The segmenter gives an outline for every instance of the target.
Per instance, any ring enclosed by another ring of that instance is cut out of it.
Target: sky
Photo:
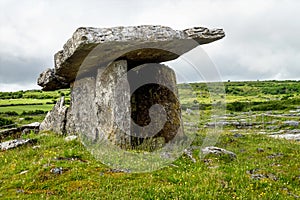
[[[197,66],[203,65],[203,72],[218,73],[219,79],[224,81],[229,80],[235,81],[242,80],[285,80],[289,79],[300,80],[300,22],[299,17],[300,1],[295,0],[172,0],[49,0],[0,0],[0,91],[13,91],[39,88],[35,82],[41,72],[54,66],[53,56],[57,51],[61,50],[64,44],[78,27],[104,27],[146,25],[165,25],[177,30],[198,26],[224,29],[226,37],[221,40],[199,47],[183,56],[187,60]],[[187,64],[180,59],[170,62],[170,66],[185,68]],[[191,70],[183,70],[187,81],[197,81]],[[211,63],[206,65],[202,63],[203,59],[198,59],[203,55]]]

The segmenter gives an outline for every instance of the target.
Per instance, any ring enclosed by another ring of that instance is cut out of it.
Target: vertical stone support
[[[67,117],[66,129],[68,133],[75,132],[80,134],[90,141],[106,140],[113,144],[122,148],[133,148],[149,141],[154,138],[160,138],[164,143],[170,141],[178,132],[181,121],[181,116],[180,105],[177,96],[176,79],[174,71],[165,65],[157,64],[145,64],[131,69],[127,65],[126,60],[120,60],[112,63],[105,68],[99,68],[96,73],[95,77],[86,77],[75,81],[72,87],[72,95],[70,108]],[[158,104],[162,110],[154,109]]]
[[[177,99],[178,95],[176,84],[176,77],[174,71],[170,68],[164,65],[158,64],[144,64],[132,70],[128,74],[128,79],[132,90],[131,101],[131,118],[139,127],[151,126],[151,129],[156,129],[155,132],[151,132],[151,130],[143,129],[135,126],[131,126],[132,135],[137,136],[143,135],[143,137],[132,137],[132,145],[135,146],[154,138],[159,138],[164,140],[161,142],[168,142],[173,139],[179,130],[181,121],[181,113],[179,100]],[[164,110],[152,110],[154,105],[159,105]],[[155,112],[151,115],[151,110]],[[142,132],[146,130],[146,134]],[[144,136],[148,134],[148,138]]]

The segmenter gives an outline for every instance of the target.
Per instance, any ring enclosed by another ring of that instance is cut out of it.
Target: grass
[[[26,100],[22,99],[3,99],[1,100],[0,101],[0,106],[11,105],[11,104],[18,105],[35,104],[40,104],[53,103],[52,99],[24,99]]]
[[[45,104],[43,105],[30,105],[18,106],[14,106],[0,107],[0,112],[2,113],[12,111],[18,112],[16,113],[20,114],[24,111],[30,111],[39,110],[48,111],[52,109],[53,105],[54,104]]]
[[[238,133],[243,135],[237,138],[231,130],[234,127],[228,127],[223,130],[215,146],[227,149],[237,154],[237,160],[232,160],[226,156],[208,155],[202,159],[198,158],[199,150],[194,150],[193,155],[198,160],[195,164],[184,154],[172,164],[159,170],[147,173],[128,173],[112,172],[110,168],[94,158],[86,148],[78,140],[66,142],[63,136],[48,132],[37,134],[32,133],[23,137],[35,139],[36,143],[10,150],[0,152],[0,199],[294,199],[300,196],[300,147],[299,142],[275,139],[257,133],[262,131],[261,127],[250,129],[239,129]],[[234,82],[224,83],[226,91],[226,100],[228,104],[238,102],[271,102],[284,98],[284,102],[296,110],[300,90],[299,83],[294,81],[270,81],[258,82]],[[68,100],[69,89],[52,92],[31,91],[19,92],[15,94],[5,93],[1,94],[0,105],[35,103],[43,103],[43,105],[29,105],[0,107],[0,112],[17,112],[19,116],[9,116],[8,118],[21,125],[37,121],[42,121],[45,115],[20,115],[23,111],[50,110],[53,105],[47,103],[65,93]],[[182,105],[191,108],[195,104],[210,104],[211,100],[205,84],[195,83],[192,88],[178,87]],[[201,146],[206,135],[212,129],[204,129],[203,125],[210,119],[210,111],[208,106],[206,110],[200,110],[200,120],[198,115],[187,115],[183,111],[183,120],[190,122],[196,122],[201,129],[197,132],[191,132],[195,137],[193,146]],[[282,129],[282,121],[289,119],[298,120],[298,117],[264,116],[265,111],[256,111],[251,113],[253,122],[265,122],[277,121],[278,129]],[[57,167],[62,167],[63,174],[54,174],[50,170]],[[229,111],[242,119],[246,118],[247,113]],[[245,106],[246,112],[255,106],[250,103]],[[22,97],[11,101],[11,97],[20,95],[22,93]],[[262,177],[256,180],[252,178],[256,173]],[[287,113],[288,110],[280,110],[275,113]],[[1,117],[7,117],[2,113]],[[236,116],[232,120],[238,120]],[[226,120],[231,120],[230,116]]]
[[[37,139],[37,144],[41,148],[33,149],[31,145],[0,153],[0,184],[0,195],[2,199],[12,199],[16,198],[25,199],[153,199],[293,199],[296,195],[300,196],[300,167],[299,158],[300,148],[299,143],[282,140],[275,140],[262,135],[246,134],[240,138],[235,138],[231,133],[224,131],[219,140],[217,146],[225,148],[237,154],[237,160],[231,160],[224,156],[208,156],[203,160],[198,158],[195,164],[186,156],[182,156],[171,165],[160,170],[149,173],[111,173],[108,168],[92,157],[79,141],[65,142],[62,137],[49,132],[37,135],[32,134],[28,137]],[[247,172],[255,169],[260,173],[266,175],[271,174],[275,177],[258,180],[253,180]],[[63,167],[63,174],[54,174],[49,171],[55,167]],[[201,145],[204,134],[199,133],[193,145]],[[57,158],[75,158],[74,160],[58,159]],[[258,151],[257,148],[263,148],[263,152]],[[195,151],[195,158],[199,152]],[[29,172],[23,174],[24,170]],[[280,155],[274,157],[271,155]]]

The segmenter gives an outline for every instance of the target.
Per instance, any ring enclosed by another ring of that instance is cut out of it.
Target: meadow
[[[181,99],[183,120],[197,124],[197,131],[187,133],[195,136],[192,146],[201,147],[205,138],[213,131],[216,126],[208,126],[212,119],[211,114],[212,104],[222,101],[226,102],[226,113],[218,119],[223,123],[227,121],[215,145],[233,152],[237,155],[237,159],[232,159],[228,156],[208,155],[203,158],[199,157],[200,149],[193,150],[194,163],[185,153],[172,164],[156,171],[145,173],[129,173],[112,169],[95,159],[78,140],[66,142],[64,136],[49,132],[31,133],[22,137],[35,139],[36,143],[11,150],[0,152],[0,199],[7,199],[295,199],[300,198],[300,141],[270,138],[273,133],[283,131],[297,131],[299,127],[284,123],[288,121],[299,121],[300,91],[300,82],[294,81],[270,81],[228,82],[222,83],[224,92],[216,90],[218,97],[215,102],[210,98],[212,92],[205,83],[194,83],[187,85],[182,84],[178,86]],[[69,90],[50,92],[43,92],[39,90],[0,94],[0,119],[9,120],[3,126],[14,124],[19,125],[35,121],[41,121],[45,115],[44,111],[50,110],[54,103],[61,95],[69,99]],[[62,168],[62,173],[51,173],[52,168]],[[192,112],[187,112],[188,107]]]

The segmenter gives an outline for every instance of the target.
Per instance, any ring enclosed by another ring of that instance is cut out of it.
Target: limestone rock
[[[27,128],[32,129],[39,128],[40,124],[39,122],[32,122],[34,123],[27,124],[22,126],[22,128]]]
[[[31,131],[38,132],[40,124],[39,122],[35,122],[30,124],[24,125],[23,125],[20,127],[13,128],[2,130],[0,132],[0,141],[4,140],[7,137],[18,137],[22,134],[20,133],[30,133]]]
[[[56,168],[52,168],[50,171],[51,173],[56,174],[60,174],[60,176],[63,172],[63,168],[61,167],[54,167]]]
[[[231,158],[236,159],[236,154],[232,152],[218,147],[210,146],[208,147],[206,147],[201,150],[204,155],[210,154],[223,155],[229,155]]]
[[[72,141],[77,139],[79,137],[76,135],[72,135],[65,137],[64,141],[65,140],[67,142]]]
[[[76,81],[73,86],[71,92],[71,99],[70,106],[68,110],[66,115],[67,119],[65,129],[68,134],[81,133],[85,133],[87,137],[94,140],[96,136],[97,118],[97,109],[95,101],[95,77],[86,77],[86,78]]]
[[[17,135],[19,132],[20,134],[20,128],[12,128],[8,129],[2,130],[0,132],[0,141],[4,140],[6,137]]]
[[[275,135],[271,135],[269,136],[275,138],[280,139],[293,140],[300,141],[300,134],[292,134],[287,133],[287,134]]]
[[[40,75],[37,81],[38,85],[42,86],[44,91],[54,90],[58,88],[66,88],[70,85],[68,83],[64,83],[64,82],[58,80],[58,79],[54,73],[54,69],[47,69],[47,70],[40,74]]]
[[[55,54],[55,69],[48,69],[39,76],[38,85],[42,86],[44,90],[53,90],[67,87],[71,83],[75,80],[78,72],[83,63],[86,69],[81,69],[81,72],[89,72],[97,66],[104,66],[118,58],[129,61],[129,65],[137,65],[154,62],[157,63],[175,59],[199,45],[209,43],[223,38],[226,35],[222,29],[210,29],[202,27],[198,27],[182,30],[174,30],[169,27],[163,26],[144,25],[142,26],[116,27],[110,28],[98,28],[86,27],[78,28],[73,35],[64,46],[62,50]],[[90,55],[88,61],[85,61],[88,55]]]
[[[2,151],[15,148],[19,146],[20,146],[30,143],[34,142],[33,140],[29,139],[14,139],[16,140],[11,140],[4,142],[0,143],[0,148]]]
[[[65,132],[66,116],[67,112],[67,108],[64,104],[64,97],[61,97],[59,101],[57,101],[57,102],[51,111],[48,112],[44,120],[43,121],[40,125],[40,131],[46,130],[51,131],[53,131],[57,133],[62,134]]]
[[[154,138],[162,138],[166,142],[170,141],[176,134],[180,133],[181,114],[180,105],[176,95],[178,92],[176,86],[176,79],[174,71],[166,66],[158,64],[143,65],[133,70],[128,71],[127,61],[123,60],[112,62],[104,71],[100,68],[97,73],[96,77],[88,77],[77,80],[72,87],[71,98],[71,104],[67,114],[66,131],[71,134],[74,133],[81,133],[90,142],[101,140],[107,140],[116,145],[126,148],[130,146],[138,146],[147,141],[155,149],[156,144]],[[158,116],[159,112],[153,110],[157,104],[162,106],[165,112]],[[151,111],[156,115],[151,117]]]
[[[299,121],[294,121],[290,120],[292,121],[284,121],[283,124],[285,125],[292,126],[296,127],[299,126]]]

